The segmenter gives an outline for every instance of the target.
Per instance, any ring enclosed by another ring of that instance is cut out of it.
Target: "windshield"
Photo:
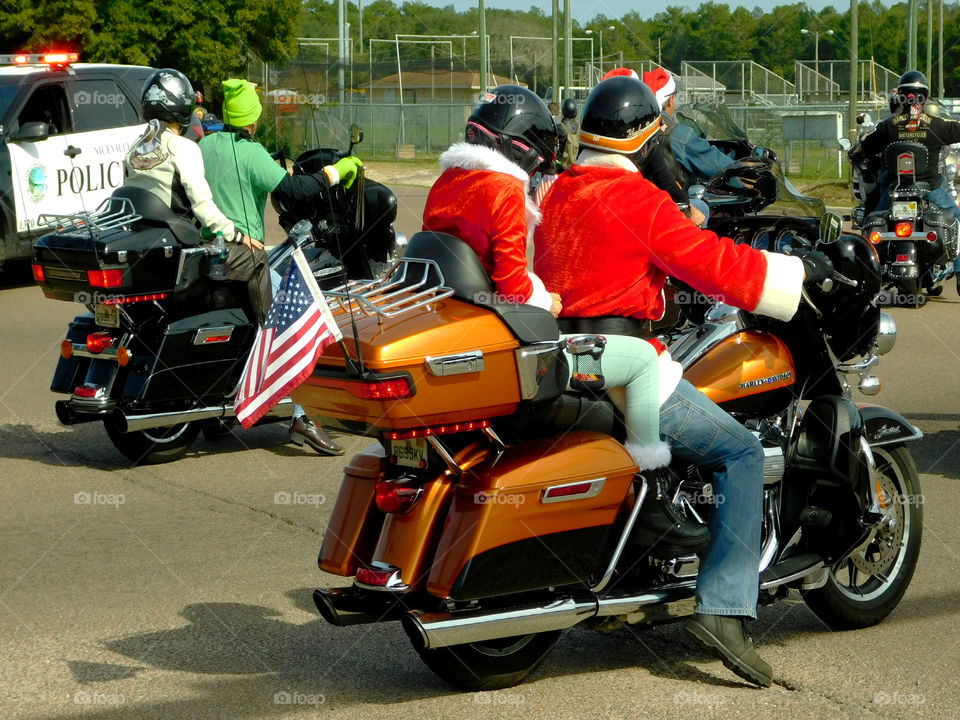
[[[678,106],[676,112],[678,119],[696,130],[700,136],[708,140],[747,140],[747,134],[736,123],[727,107],[723,105],[697,102]]]
[[[13,78],[0,78],[0,123],[5,119],[8,107],[18,91],[20,84],[19,79]]]

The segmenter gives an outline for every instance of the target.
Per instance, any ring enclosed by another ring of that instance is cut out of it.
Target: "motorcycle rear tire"
[[[891,563],[876,575],[870,575],[859,585],[855,583],[858,571],[853,569],[853,560],[848,559],[840,562],[831,569],[826,583],[822,588],[801,592],[802,596],[809,608],[833,630],[857,629],[874,625],[883,620],[899,603],[911,580],[919,554],[922,531],[922,495],[915,463],[908,449],[902,445],[873,448],[878,471],[896,487],[897,496],[892,506],[898,521],[903,524],[904,533],[896,555]],[[838,572],[854,579],[852,587],[838,578]]]
[[[104,421],[106,432],[116,448],[126,457],[136,465],[160,464],[174,461],[183,456],[197,437],[201,429],[201,423],[196,421],[183,423],[169,427],[164,427],[124,433],[119,431],[111,417]]]
[[[426,665],[437,675],[455,687],[470,691],[488,691],[512,686],[520,682],[540,664],[559,639],[563,631],[549,631],[525,635],[435,649],[417,649],[418,653]]]
[[[898,287],[898,291],[901,292],[905,299],[905,305],[914,308],[919,308],[922,304],[922,291],[919,279],[904,280]]]

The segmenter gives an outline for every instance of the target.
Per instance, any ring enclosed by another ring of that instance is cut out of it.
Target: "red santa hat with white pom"
[[[677,88],[675,80],[670,73],[662,68],[657,68],[653,70],[644,73],[643,80],[654,92],[660,106],[661,110],[667,99],[672,95],[676,93]]]

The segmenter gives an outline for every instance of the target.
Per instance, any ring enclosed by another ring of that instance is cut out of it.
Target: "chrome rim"
[[[877,463],[877,480],[883,518],[876,532],[862,545],[857,548],[831,571],[831,579],[842,594],[857,602],[870,601],[885,593],[901,572],[908,545],[912,535],[912,522],[908,504],[918,502],[918,498],[913,497],[906,493],[906,482],[902,470],[883,448],[873,448]]]
[[[185,422],[173,426],[150,429],[141,431],[143,437],[155,444],[161,445],[175,442],[185,433],[190,426],[191,422]]]
[[[522,649],[531,642],[536,635],[534,634],[510,637],[506,638],[488,640],[481,643],[470,643],[469,645],[479,653],[485,655],[493,657],[510,655],[515,653]]]

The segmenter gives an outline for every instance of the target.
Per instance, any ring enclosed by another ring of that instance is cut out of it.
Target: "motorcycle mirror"
[[[364,137],[362,128],[358,125],[354,123],[350,127],[350,138],[351,146],[362,143]]]
[[[820,225],[820,242],[826,244],[834,243],[838,240],[842,231],[842,226],[843,222],[839,215],[827,212],[822,218]]]

